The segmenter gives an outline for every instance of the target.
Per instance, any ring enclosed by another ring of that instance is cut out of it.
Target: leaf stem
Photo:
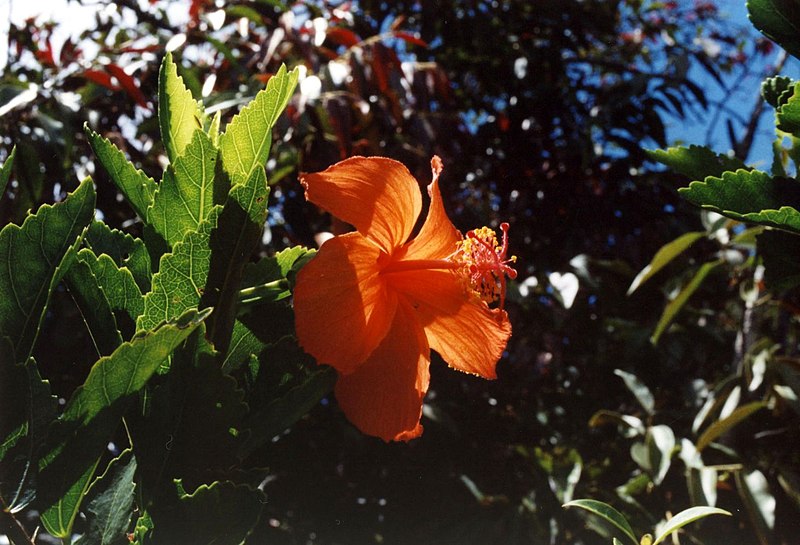
[[[255,304],[265,301],[276,301],[284,298],[288,296],[289,284],[288,280],[283,278],[277,280],[258,285],[243,289],[239,291],[239,303],[244,305]]]
[[[6,534],[12,544],[17,545],[33,545],[34,541],[27,533],[22,525],[13,515],[10,511],[6,509],[5,501],[2,501],[2,506],[0,509],[0,532]]]

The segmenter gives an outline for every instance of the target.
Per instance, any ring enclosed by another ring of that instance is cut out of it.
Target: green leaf
[[[267,344],[259,339],[250,329],[241,322],[237,320],[234,324],[230,343],[221,367],[224,372],[229,373],[248,363],[252,355],[257,354],[265,348]]]
[[[766,230],[757,236],[757,245],[758,253],[764,265],[764,281],[768,289],[779,293],[790,290],[800,285],[800,241],[800,237],[793,233],[775,230]]]
[[[265,165],[271,145],[271,130],[280,115],[285,108],[295,89],[299,74],[297,70],[287,73],[286,66],[282,66],[269,81],[266,88],[258,93],[252,102],[245,107],[230,123],[220,138],[220,149],[224,168],[234,183],[242,183],[250,177],[251,172],[255,167]]]
[[[800,130],[800,83],[795,83],[780,96],[782,103],[776,110],[776,125],[779,130],[796,135]]]
[[[761,92],[762,96],[773,108],[777,109],[784,105],[793,91],[794,83],[790,78],[783,76],[774,76],[764,80],[761,86]]]
[[[151,514],[154,525],[152,540],[147,544],[158,545],[174,545],[180,543],[196,545],[241,545],[257,523],[266,500],[260,490],[243,485],[238,485],[227,481],[221,482],[217,481],[209,485],[202,485],[190,494],[181,493],[178,504],[162,514],[154,510]]]
[[[76,541],[74,545],[125,545],[130,543],[127,537],[127,533],[133,513],[135,484],[134,480],[137,464],[131,450],[126,450],[110,462],[104,474],[95,480],[87,494],[88,502],[86,507],[87,519],[87,529],[81,538]]]
[[[0,294],[0,337],[7,336],[14,346],[14,361],[23,362],[27,360],[32,350],[51,294],[74,258],[82,232],[92,219],[94,212],[95,194],[91,179],[86,179],[61,203],[42,206],[35,215],[28,215],[21,227],[9,223],[0,232]]]
[[[135,330],[135,325],[138,318],[144,311],[144,299],[130,271],[126,267],[119,268],[111,257],[105,254],[97,256],[89,249],[82,249],[77,257],[90,268],[100,288],[103,292],[116,321],[117,326],[124,338],[131,338]]]
[[[32,359],[26,364],[13,364],[12,345],[8,339],[0,338],[0,414],[4,416],[0,421],[0,496],[3,500],[5,509],[15,512],[27,506],[35,497],[39,452],[45,440],[48,427],[57,414],[57,399],[51,395],[49,383],[41,379],[37,367]]]
[[[4,194],[12,171],[14,159],[16,154],[16,146],[14,146],[11,152],[6,159],[6,160],[0,168],[0,199]]]
[[[578,499],[564,504],[563,507],[577,507],[601,517],[619,529],[631,540],[634,545],[640,545],[634,533],[628,522],[622,514],[611,506],[603,502],[589,499]]]
[[[653,395],[649,388],[633,374],[624,371],[620,369],[615,369],[614,374],[622,378],[628,388],[634,395],[646,412],[651,415],[654,414],[655,403]]]
[[[800,56],[800,16],[797,11],[797,5],[791,0],[747,0],[747,6],[750,20],[759,31],[782,47],[788,52],[796,57]]]
[[[244,268],[260,241],[267,215],[267,202],[269,190],[264,169],[259,167],[253,169],[245,185],[234,185],[219,218],[216,229],[212,232],[210,243],[212,250],[208,280],[202,306],[214,306],[215,310],[209,325],[209,335],[217,350],[223,353],[227,350],[235,318],[238,295]]]
[[[184,154],[185,149],[193,138],[194,132],[202,130],[204,116],[201,105],[193,98],[191,93],[184,84],[182,77],[178,75],[177,66],[173,61],[172,54],[168,52],[162,62],[159,74],[159,91],[158,114],[162,138],[170,163],[174,164],[178,157]]]
[[[207,218],[214,206],[214,175],[218,152],[207,135],[201,131],[195,131],[190,141],[185,147],[184,153],[175,159],[167,169],[154,197],[152,205],[147,211],[146,220],[165,240],[171,246],[182,240],[187,233],[197,230],[199,225]]]
[[[197,484],[204,482],[210,471],[223,471],[241,464],[237,454],[242,438],[241,421],[248,409],[243,401],[244,393],[239,389],[236,381],[221,371],[210,346],[203,336],[203,331],[200,327],[186,344],[175,352],[168,372],[154,380],[154,387],[149,389],[147,403],[141,417],[129,420],[129,426],[139,462],[141,480],[147,497],[159,496],[165,487],[171,487],[174,479]],[[164,444],[169,444],[169,450],[163,451]]]
[[[700,286],[705,279],[712,271],[724,262],[718,259],[718,261],[710,262],[703,264],[697,272],[672,301],[667,304],[657,325],[651,338],[652,344],[657,344],[661,336],[669,325],[670,325],[677,314],[683,307],[691,296]]]
[[[96,257],[89,249],[83,249],[78,254],[78,258],[69,269],[65,278],[65,282],[69,291],[76,303],[85,323],[96,352],[97,357],[108,355],[114,351],[123,341],[109,302],[97,278],[88,264],[87,259],[96,261]]]
[[[679,189],[679,193],[693,203],[706,209],[712,210],[737,220],[772,226],[800,232],[800,185],[797,181],[784,178],[773,178],[764,172],[741,170],[734,172],[724,172],[721,177],[707,177],[704,182],[694,181],[688,187]]]
[[[731,516],[731,513],[722,509],[706,506],[696,506],[682,511],[669,519],[661,529],[652,545],[657,545],[671,534],[690,523],[702,518],[715,514]]]
[[[281,395],[276,397],[265,407],[251,414],[245,422],[244,427],[250,429],[250,434],[242,448],[241,456],[244,458],[254,450],[285,430],[307,413],[326,395],[333,389],[337,375],[334,369],[327,367],[320,367],[311,372],[304,380]]]
[[[753,413],[765,407],[766,403],[762,401],[756,401],[737,407],[728,417],[716,421],[712,424],[701,434],[696,443],[697,450],[701,451],[714,440],[734,427]]]
[[[165,359],[191,334],[208,315],[209,311],[198,312],[192,309],[177,319],[121,345],[109,356],[102,358],[95,363],[83,385],[74,392],[57,426],[51,429],[50,448],[40,462],[40,475],[39,504],[42,512],[41,519],[46,529],[55,536],[65,538],[71,535],[72,526],[85,492],[98,463],[128,406]]]
[[[93,251],[96,256],[107,255],[112,259],[118,268],[125,268],[129,270],[141,292],[144,293],[150,290],[152,271],[150,256],[143,241],[119,230],[109,228],[105,223],[94,220],[85,234],[83,242],[85,246]]]
[[[647,151],[648,156],[652,159],[668,166],[677,172],[693,180],[702,180],[709,176],[720,176],[726,171],[749,168],[742,161],[734,157],[717,154],[706,147],[693,145],[688,147],[673,147],[666,150],[655,150]]]
[[[628,295],[632,294],[640,285],[644,283],[691,246],[695,242],[707,234],[703,232],[689,232],[666,244],[659,249],[649,264],[637,274],[627,292]]]
[[[254,264],[248,264],[245,270],[242,285],[251,288],[257,288],[266,284],[272,284],[276,281],[284,279],[292,281],[293,276],[306,261],[315,255],[316,251],[300,246],[295,246],[281,251],[274,256],[263,258]],[[274,289],[270,289],[270,297],[264,297],[258,289],[250,290],[263,297],[247,302],[255,304],[274,302],[287,298],[291,295],[288,282],[286,285],[275,285]]]
[[[767,544],[772,543],[773,530],[775,525],[776,509],[777,502],[770,490],[769,484],[763,473],[758,470],[740,471],[735,473],[735,479],[739,493],[747,511],[760,544]]]
[[[152,204],[157,188],[155,181],[133,165],[117,147],[107,139],[94,132],[85,123],[84,130],[90,144],[101,165],[108,173],[112,181],[127,200],[137,215],[142,219],[146,218],[147,210]]]
[[[144,311],[137,321],[137,331],[144,331],[154,327],[163,321],[173,319],[188,309],[197,307],[205,289],[211,257],[210,236],[217,223],[217,218],[221,209],[217,207],[201,225],[199,231],[189,233],[184,240],[175,245],[173,252],[162,257],[159,272],[153,276],[153,290],[144,296]]]

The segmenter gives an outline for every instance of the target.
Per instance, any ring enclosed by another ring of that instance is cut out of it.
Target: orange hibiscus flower
[[[422,198],[417,181],[401,163],[381,157],[354,157],[335,164],[323,172],[300,176],[308,200],[355,227],[357,231],[334,237],[323,244],[316,257],[299,272],[294,292],[297,337],[302,347],[320,363],[333,366],[340,374],[334,391],[340,406],[349,420],[364,433],[389,440],[408,440],[422,434],[421,417],[422,405],[429,383],[430,349],[437,351],[452,368],[489,379],[496,378],[496,366],[511,333],[511,326],[503,307],[506,276],[517,276],[506,256],[508,224],[502,224],[502,244],[488,227],[469,232],[465,239],[446,216],[437,182],[442,166],[438,156],[432,159],[433,179],[428,189],[431,200],[426,220],[415,237],[410,238],[422,209]],[[499,308],[490,308],[489,303],[499,299]]]

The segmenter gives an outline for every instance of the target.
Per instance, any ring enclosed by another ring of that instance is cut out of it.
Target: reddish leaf
[[[114,64],[110,64],[106,66],[107,71],[113,75],[118,81],[124,90],[128,93],[130,97],[134,99],[138,105],[147,108],[148,106],[146,98],[139,88],[135,80],[130,75],[126,74],[122,68]]]
[[[428,47],[428,43],[413,34],[406,32],[401,31],[397,31],[392,34],[396,37],[403,40],[408,43],[410,43],[422,47]]]
[[[353,32],[347,29],[339,27],[332,27],[327,29],[326,33],[327,37],[337,44],[346,46],[347,47],[351,47],[356,45],[361,42],[361,39]]]
[[[116,91],[121,88],[113,83],[111,77],[108,73],[96,70],[88,69],[79,74],[83,77],[110,90]]]

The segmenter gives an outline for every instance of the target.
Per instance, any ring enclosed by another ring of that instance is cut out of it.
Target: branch
[[[6,508],[5,501],[0,498],[0,533],[5,534],[13,545],[35,545],[33,539],[29,536],[20,522]]]

